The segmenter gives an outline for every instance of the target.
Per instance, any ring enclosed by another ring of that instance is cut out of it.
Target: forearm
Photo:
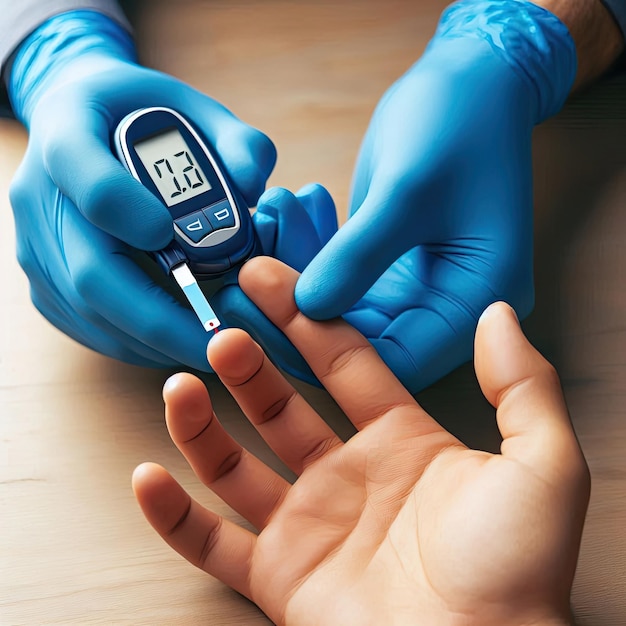
[[[101,12],[89,10],[77,10],[58,14],[43,23],[21,43],[13,59],[8,75],[7,86],[10,100],[16,117],[28,127],[30,118],[37,103],[46,92],[63,80],[78,81],[96,72],[110,69],[120,61],[135,61],[133,38],[120,24]]]
[[[567,26],[576,44],[578,60],[578,69],[573,91],[591,82],[607,71],[624,49],[624,39],[619,27],[612,16],[600,0],[531,0],[536,4],[552,12]]]

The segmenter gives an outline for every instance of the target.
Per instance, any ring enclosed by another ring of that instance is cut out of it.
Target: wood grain
[[[123,365],[82,348],[51,327],[30,304],[27,281],[15,260],[12,215],[6,193],[25,147],[26,135],[16,122],[0,122],[0,265],[2,269],[0,367],[0,623],[9,625],[56,624],[263,624],[267,621],[253,605],[182,561],[160,542],[144,521],[130,491],[130,473],[137,463],[151,458],[167,466],[198,499],[234,520],[239,519],[224,504],[201,489],[166,435],[160,389],[168,373]],[[626,86],[614,79],[573,100],[561,115],[539,129],[535,137],[537,306],[525,326],[532,339],[559,368],[571,413],[593,473],[593,493],[573,600],[580,625],[621,626],[626,620],[626,252],[626,226]],[[269,183],[295,189],[315,179],[326,185],[335,197],[341,219],[345,219],[352,165],[369,118],[381,94],[421,53],[446,2],[348,0],[338,3],[303,1],[158,1],[135,3],[136,34],[143,62],[184,79],[222,102],[244,120],[266,132],[278,146],[279,161]],[[443,424],[471,445],[496,451],[499,441],[492,412],[481,397],[469,364],[420,395],[420,399]],[[220,415],[228,428],[269,462],[276,463],[217,381],[206,377]],[[347,433],[340,411],[323,392],[299,386],[331,423]]]

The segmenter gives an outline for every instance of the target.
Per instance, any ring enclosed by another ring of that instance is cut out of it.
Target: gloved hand
[[[444,13],[436,33],[422,58],[382,97],[364,139],[354,174],[350,218],[304,271],[296,286],[296,301],[303,313],[317,320],[341,315],[370,339],[387,364],[412,392],[419,390],[470,358],[475,327],[481,312],[493,301],[507,300],[522,318],[533,306],[531,136],[534,125],[561,109],[576,75],[575,45],[564,25],[550,13],[531,3],[514,0],[474,0],[455,3]]]
[[[208,337],[193,314],[140,268],[136,261],[146,256],[138,250],[155,250],[164,247],[174,235],[170,215],[157,199],[129,175],[112,153],[109,139],[117,123],[130,111],[147,105],[168,105],[193,119],[221,157],[226,170],[250,207],[256,204],[275,162],[275,148],[266,136],[244,124],[218,103],[172,77],[136,65],[133,44],[126,31],[105,16],[88,10],[62,14],[46,22],[23,43],[13,61],[9,90],[14,112],[30,131],[27,152],[10,188],[15,217],[19,261],[30,279],[33,303],[51,323],[79,342],[109,356],[140,365],[165,366],[182,364],[208,370],[205,351]],[[218,309],[225,312],[236,308],[252,327],[259,311],[232,287],[218,298]],[[267,330],[281,354],[280,364],[289,371],[299,370],[306,378],[307,366],[276,329]]]

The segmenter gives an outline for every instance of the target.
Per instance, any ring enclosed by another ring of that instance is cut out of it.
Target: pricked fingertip
[[[208,353],[209,362],[214,370],[225,383],[236,385],[250,378],[262,366],[264,355],[262,348],[252,339],[248,333],[241,329],[229,329],[219,334],[221,335],[210,342]]]

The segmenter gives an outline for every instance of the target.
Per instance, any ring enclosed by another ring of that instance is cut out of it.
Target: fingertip
[[[245,262],[240,271],[238,277],[238,281],[241,286],[242,279],[245,283],[251,280],[254,281],[254,278],[257,274],[261,276],[264,272],[266,267],[271,268],[275,260],[267,256],[257,256],[251,258]]]
[[[231,340],[232,336],[233,337],[239,336],[241,334],[248,335],[245,331],[239,328],[233,327],[235,328],[227,328],[221,329],[217,332],[213,334],[209,341],[209,346],[214,346],[218,345],[222,342]]]
[[[267,212],[262,212],[257,209],[252,216],[252,220],[256,234],[261,246],[262,253],[265,255],[271,255],[275,252],[278,225],[276,216],[271,215]]]
[[[353,295],[351,287],[343,282],[341,272],[336,274],[333,269],[324,269],[324,264],[315,260],[304,270],[296,283],[294,290],[294,298],[297,308],[309,318],[314,320],[321,321],[335,318],[346,312],[359,299],[359,295]],[[333,282],[329,281],[329,276],[333,276]]]
[[[115,192],[101,188],[99,193],[94,192],[80,200],[79,210],[95,226],[135,248],[146,251],[155,251],[164,248],[172,241],[174,234],[172,218],[166,208],[152,194],[142,187],[138,187],[119,177]]]
[[[267,212],[268,208],[273,215],[276,215],[276,209],[286,202],[290,204],[297,201],[295,196],[292,192],[285,188],[277,186],[273,186],[265,190],[258,200],[257,210],[263,211]]]
[[[151,462],[143,462],[134,468],[132,476],[133,483],[141,481],[151,474],[152,470],[156,468],[160,468],[161,466],[155,463]]]
[[[210,365],[215,370],[214,362],[219,363],[223,355],[227,355],[235,350],[235,347],[241,339],[242,336],[248,336],[244,330],[237,328],[226,328],[215,334],[211,337],[207,346],[207,357]]]
[[[320,241],[320,246],[325,246],[338,230],[338,222],[336,209],[334,201],[330,193],[325,187],[318,183],[309,183],[296,192],[296,197],[304,207],[315,227]]]
[[[204,429],[213,416],[213,409],[207,388],[201,380],[189,373],[182,373],[169,378],[166,384],[168,389],[164,389],[165,407],[165,419],[169,434],[176,445],[189,441]]]
[[[167,402],[167,398],[169,394],[174,392],[177,387],[179,382],[178,379],[181,373],[176,373],[167,378],[163,386],[162,391],[162,397],[165,403]]]
[[[506,316],[513,321],[519,326],[519,319],[514,309],[507,303],[503,301],[498,301],[489,305],[482,313],[478,321],[478,326],[482,323],[489,323],[491,319],[496,319],[500,316]]]
[[[136,467],[132,475],[132,486],[135,497],[146,519],[159,534],[168,534],[181,517],[181,512],[189,507],[190,499],[188,495],[166,469],[156,463],[146,462]]]
[[[505,302],[496,302],[487,307],[479,319],[475,339],[474,361],[477,378],[485,396],[493,406],[498,406],[503,392],[521,381],[537,376],[544,380],[548,375],[548,371],[554,369],[547,361],[532,345],[522,331],[519,320],[513,308]]]
[[[176,394],[180,393],[186,383],[193,384],[193,380],[197,380],[202,385],[201,381],[191,374],[183,372],[178,372],[169,377],[165,382],[163,386],[162,393],[163,399],[166,404],[177,395]]]
[[[75,136],[70,139],[55,137],[45,149],[44,159],[49,169],[52,179],[59,188],[76,206],[84,217],[98,228],[136,248],[150,251],[164,248],[173,239],[173,225],[171,216],[166,208],[153,193],[133,177],[113,154],[108,144],[103,142],[101,137],[88,135]],[[80,170],[80,176],[75,175]]]
[[[403,200],[386,186],[379,185],[375,192],[372,188],[359,209],[332,237],[304,270],[296,288],[296,302],[299,309],[309,317],[316,320],[330,319],[344,314],[366,293],[400,256],[419,243],[423,237],[406,219],[397,219],[399,209]],[[380,219],[380,215],[386,215],[385,219]]]
[[[364,236],[348,222],[312,260],[303,271],[295,288],[295,300],[298,307],[307,317],[316,320],[324,320],[333,318],[343,314],[351,308],[367,291],[383,272],[383,267],[373,267],[371,258],[367,259],[362,246]]]
[[[265,357],[263,350],[250,336],[246,331],[233,327],[222,332],[210,342],[208,354],[209,361],[215,372],[225,384],[238,385],[250,379],[260,369]]]
[[[264,133],[255,128],[248,126],[250,151],[253,157],[253,161],[258,169],[258,172],[264,186],[267,179],[270,175],[274,168],[277,160],[277,151],[275,145],[269,137]]]
[[[498,337],[501,340],[507,338],[511,341],[515,338],[523,343],[527,343],[527,340],[521,328],[519,320],[515,311],[509,304],[503,301],[498,301],[489,305],[480,316],[477,323],[475,337],[475,347],[477,348],[483,344],[491,345],[498,342],[494,338]]]
[[[311,204],[308,198],[303,201],[289,190],[279,187],[272,187],[263,194],[258,202],[256,214],[268,216],[274,223],[271,233],[274,235],[271,248],[265,247],[271,255],[298,271],[302,271],[321,249],[320,239],[317,226],[304,203]],[[263,225],[261,220],[261,231]]]
[[[159,464],[152,462],[143,462],[134,469],[131,479],[132,488],[135,495],[141,502],[141,496],[159,486],[166,480],[170,478],[169,473]]]
[[[245,263],[239,274],[239,284],[244,293],[255,303],[259,305],[259,299],[264,299],[274,294],[279,297],[285,294],[292,296],[299,273],[284,263],[270,257],[254,257]]]
[[[316,215],[322,211],[331,213],[336,219],[335,204],[330,192],[321,184],[316,182],[311,182],[298,189],[294,195],[305,207],[310,216]]]
[[[295,195],[299,198],[308,197],[320,194],[324,195],[330,198],[330,194],[326,188],[320,183],[315,182],[311,182],[304,185],[297,191]]]

